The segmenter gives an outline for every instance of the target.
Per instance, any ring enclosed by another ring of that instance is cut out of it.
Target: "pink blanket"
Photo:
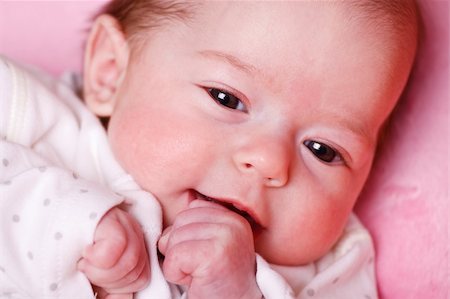
[[[420,4],[424,21],[423,43],[411,81],[398,109],[384,148],[357,206],[357,212],[374,236],[377,253],[377,266],[380,296],[385,299],[449,299],[449,223],[450,211],[448,194],[449,184],[449,70],[448,66],[449,50],[449,1],[422,0]],[[105,1],[0,1],[0,54],[4,54],[23,62],[38,65],[57,75],[64,70],[80,71],[82,63],[81,54],[90,16]]]

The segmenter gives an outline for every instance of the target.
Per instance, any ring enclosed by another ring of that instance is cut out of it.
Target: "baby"
[[[84,73],[84,99],[88,109],[66,88],[41,75],[31,75],[6,59],[0,66],[1,132],[1,184],[2,253],[0,261],[0,291],[13,297],[86,298],[94,296],[89,285],[95,285],[101,297],[120,298],[142,289],[136,296],[143,298],[175,298],[186,294],[191,298],[377,298],[373,266],[373,251],[370,237],[351,212],[370,170],[380,134],[405,85],[412,65],[417,43],[417,13],[413,1],[374,0],[325,2],[313,1],[284,2],[178,2],[133,0],[111,2],[95,21],[87,43]],[[92,113],[109,119],[106,135]]]

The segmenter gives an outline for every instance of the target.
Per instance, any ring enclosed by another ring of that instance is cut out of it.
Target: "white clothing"
[[[29,72],[0,57],[0,215],[1,222],[0,241],[0,296],[15,298],[95,298],[90,284],[82,273],[76,271],[76,263],[80,259],[83,248],[92,243],[95,227],[106,211],[119,204],[126,198],[129,210],[143,226],[151,260],[151,285],[141,294],[141,298],[171,298],[169,286],[165,281],[158,263],[156,242],[161,232],[161,212],[159,204],[152,195],[139,189],[130,176],[126,174],[114,159],[104,130],[96,117],[90,113],[67,85],[37,72]]]
[[[269,265],[258,256],[257,261],[258,268],[263,265],[263,271],[257,271],[257,281],[260,288],[265,297],[270,299],[283,298],[311,299],[315,298],[326,299],[373,299],[378,298],[374,271],[374,251],[370,236],[357,219],[355,215],[351,215],[343,235],[330,252],[316,262],[303,266],[288,267],[290,266]],[[266,271],[269,266],[273,271]]]
[[[92,242],[95,228],[102,216],[111,208],[125,201],[127,209],[142,225],[149,251],[151,267],[151,283],[146,289],[138,293],[134,298],[173,298],[186,297],[181,290],[165,281],[158,263],[156,244],[162,230],[162,215],[160,206],[152,195],[140,189],[134,181],[119,165],[114,158],[109,146],[105,131],[96,117],[90,113],[69,86],[35,71],[28,71],[0,56],[0,286],[0,298],[94,298],[90,284],[84,275],[76,270],[76,263],[80,259],[82,250]],[[293,267],[270,265],[257,255],[257,282],[265,298],[269,299],[290,298],[350,298],[373,299],[377,298],[374,270],[372,242],[369,235],[356,218],[352,216],[341,239],[329,253],[318,261],[305,266]]]

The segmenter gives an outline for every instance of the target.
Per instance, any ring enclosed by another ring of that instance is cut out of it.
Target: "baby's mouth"
[[[193,190],[194,196],[196,199],[203,200],[215,203],[220,205],[244,218],[249,223],[253,233],[254,237],[256,238],[262,230],[263,229],[262,225],[259,224],[247,211],[240,209],[237,207],[232,203],[226,201],[213,198],[207,196],[195,190]]]

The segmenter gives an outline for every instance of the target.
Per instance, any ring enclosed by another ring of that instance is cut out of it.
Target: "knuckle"
[[[124,268],[128,270],[131,270],[135,268],[139,261],[139,259],[138,255],[129,255],[124,262]]]
[[[127,241],[125,236],[118,234],[112,239],[108,241],[107,246],[105,250],[107,254],[108,259],[112,259],[112,257],[114,257],[119,258],[123,253],[127,245]]]
[[[130,283],[137,281],[141,273],[140,272],[136,270],[133,270],[127,274],[126,277],[126,281],[128,281]]]
[[[126,277],[128,282],[136,283],[140,284],[141,283],[145,283],[150,277],[150,270],[148,266],[148,263],[145,263],[141,265],[135,268],[135,269],[128,273]]]
[[[114,239],[113,239],[115,244],[114,245],[123,249],[127,246],[128,240],[127,235],[126,237],[125,233],[120,233],[116,234]]]

